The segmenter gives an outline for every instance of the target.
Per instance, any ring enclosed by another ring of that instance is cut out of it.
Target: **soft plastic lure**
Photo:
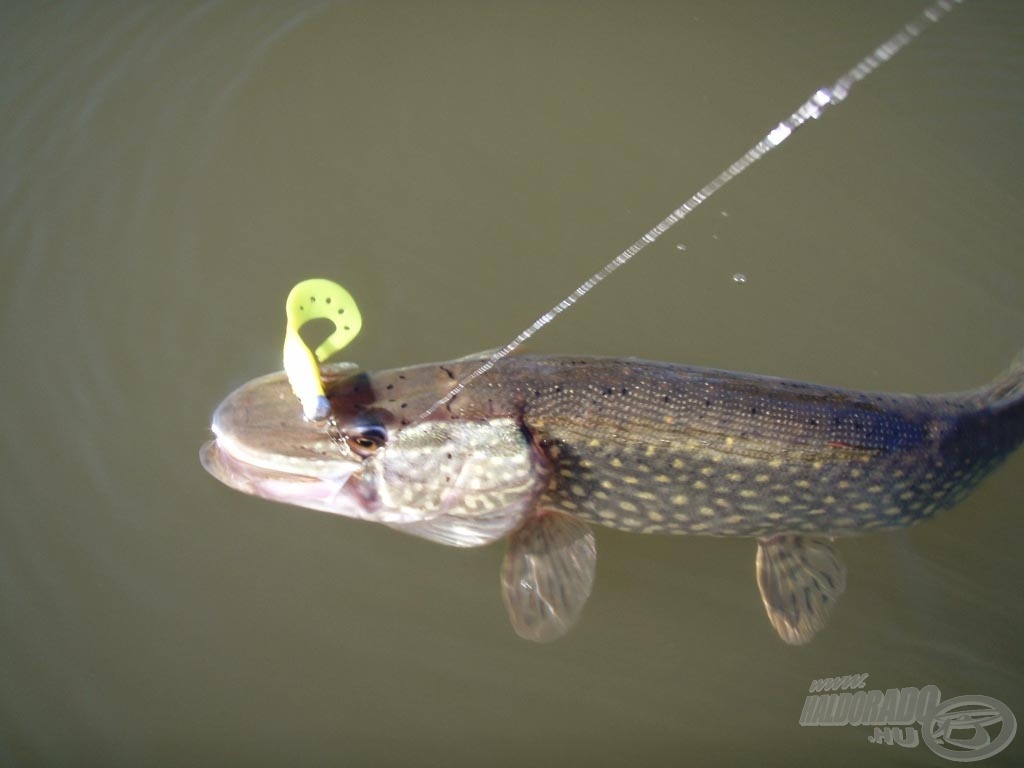
[[[361,328],[361,314],[352,296],[345,288],[330,280],[317,278],[303,281],[293,287],[286,300],[287,325],[283,353],[284,368],[294,393],[301,403],[305,417],[309,420],[321,420],[328,417],[330,409],[320,375],[320,364],[342,349],[355,338]],[[312,352],[298,332],[309,321],[322,318],[334,322],[335,330]]]

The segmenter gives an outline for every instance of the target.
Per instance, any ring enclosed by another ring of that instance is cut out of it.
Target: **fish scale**
[[[794,532],[841,536],[909,525],[956,501],[1020,441],[1020,416],[995,421],[981,391],[951,396],[873,395],[756,376],[662,364],[582,358],[564,359],[514,358],[499,365],[488,377],[504,378],[502,389],[507,404],[522,400],[521,419],[554,467],[540,502],[598,524],[633,532],[749,536]],[[464,392],[452,410],[469,415],[472,409]],[[494,409],[493,391],[484,387]]]

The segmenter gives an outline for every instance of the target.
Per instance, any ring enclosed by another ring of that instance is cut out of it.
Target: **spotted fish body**
[[[548,467],[539,506],[573,514],[589,522],[633,532],[746,536],[761,537],[781,533],[824,534],[835,537],[910,525],[956,503],[1024,439],[1024,400],[1016,378],[963,394],[929,396],[862,393],[753,375],[632,360],[573,357],[520,357],[503,360],[475,385],[457,396],[437,418],[463,420],[515,418]],[[374,392],[374,405],[409,421],[419,407],[476,366],[477,360],[357,377],[348,387]],[[395,386],[434,376],[428,397],[409,403],[409,387]],[[335,402],[350,402],[356,393],[341,384],[332,391]]]
[[[555,469],[541,503],[577,515],[591,522],[635,532],[754,536],[782,533],[812,533],[839,536],[910,525],[956,503],[1024,439],[1024,404],[1017,393],[1007,402],[989,388],[961,395],[931,397],[859,393],[757,376],[660,364],[579,358],[513,361],[503,378],[519,384],[517,396],[523,399],[522,421]]]
[[[327,369],[325,384],[333,418],[329,430],[301,420],[281,375],[255,380],[228,397],[214,416],[215,441],[203,449],[204,466],[222,481],[248,493],[385,524],[444,543],[470,547],[508,536],[509,550],[503,570],[503,594],[516,632],[533,640],[553,640],[571,627],[591,591],[596,553],[588,522],[632,532],[757,537],[757,580],[770,622],[787,643],[804,643],[820,630],[845,585],[845,569],[830,542],[833,538],[908,526],[955,504],[1024,440],[1024,368],[1018,365],[988,386],[958,394],[928,396],[863,393],[746,374],[627,359],[522,356],[503,359],[439,409],[430,407],[484,361],[479,358],[372,373]]]

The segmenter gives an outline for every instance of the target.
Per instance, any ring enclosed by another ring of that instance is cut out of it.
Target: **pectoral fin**
[[[761,595],[769,620],[781,638],[789,644],[800,645],[810,641],[816,633],[824,627],[836,602],[845,589],[847,570],[827,538],[784,534],[760,540],[756,560],[757,579]]]
[[[594,537],[587,525],[570,514],[548,510],[544,510],[530,518],[510,536],[501,574],[503,599],[513,628],[520,637],[537,642],[549,642],[564,636],[578,619],[591,592],[596,568],[596,546]]]

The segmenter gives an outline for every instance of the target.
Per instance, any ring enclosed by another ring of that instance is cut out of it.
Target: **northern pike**
[[[374,522],[449,545],[473,547],[508,538],[501,579],[503,597],[516,633],[544,642],[561,636],[576,622],[591,591],[597,560],[591,523],[637,533],[756,537],[756,580],[771,624],[786,643],[803,644],[822,628],[846,584],[846,571],[831,542],[836,538],[907,527],[957,503],[1024,441],[1024,365],[1020,361],[989,385],[963,393],[936,395],[880,394],[839,389],[757,375],[638,360],[585,357],[512,356],[504,359],[425,419],[419,417],[487,358],[475,358],[368,373],[346,363],[323,366],[324,385],[331,412],[326,424],[304,420],[282,372],[251,380],[226,398],[216,410],[212,426],[215,438],[201,449],[204,468],[231,488],[272,500]]]

